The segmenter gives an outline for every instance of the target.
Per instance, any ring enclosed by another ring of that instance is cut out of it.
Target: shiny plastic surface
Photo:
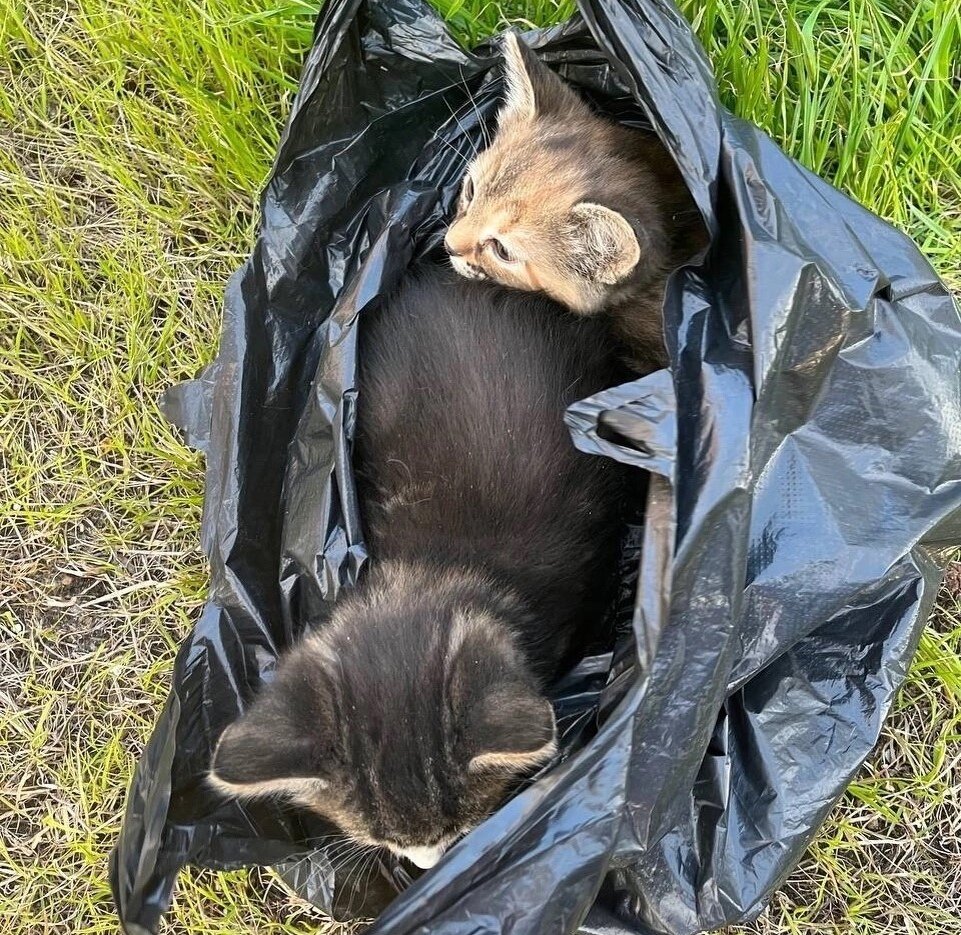
[[[571,23],[527,37],[544,59],[617,119],[654,126],[682,168],[713,239],[703,263],[673,276],[664,308],[672,368],[573,407],[567,418],[577,445],[651,471],[643,532],[625,553],[621,640],[612,655],[589,658],[555,691],[564,729],[564,758],[412,884],[403,867],[385,859],[365,886],[336,857],[334,829],[287,808],[221,802],[202,785],[213,744],[272,671],[278,653],[355,581],[366,556],[349,455],[354,418],[357,329],[365,309],[440,241],[463,165],[494,116],[502,89],[495,44],[465,54],[423,0],[328,0],[263,200],[263,225],[251,257],[229,284],[220,353],[200,379],[171,391],[167,411],[208,455],[203,541],[211,562],[210,602],[177,656],[170,697],[137,769],[110,872],[119,914],[128,935],[155,933],[181,867],[273,864],[302,895],[342,916],[381,913],[373,931],[382,935],[691,933],[754,916],[793,865],[872,747],[915,647],[939,579],[924,546],[957,541],[961,532],[961,324],[952,300],[915,247],[901,234],[787,158],[763,133],[719,107],[706,59],[685,21],[667,0],[585,0]]]

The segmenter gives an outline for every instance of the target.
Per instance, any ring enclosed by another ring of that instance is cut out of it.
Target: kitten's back
[[[448,272],[431,269],[410,278],[384,306],[361,321],[362,336],[357,459],[373,560],[390,558],[481,567],[524,596],[540,620],[551,622],[550,641],[537,631],[524,635],[533,643],[552,642],[563,650],[569,630],[600,602],[617,546],[624,473],[615,463],[576,451],[562,417],[568,404],[616,383],[621,374],[616,348],[603,321],[575,318],[546,297],[517,293],[491,284],[467,281]]]

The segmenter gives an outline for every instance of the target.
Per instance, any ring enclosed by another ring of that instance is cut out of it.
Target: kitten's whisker
[[[484,143],[485,149],[489,147],[491,142],[488,133],[486,124],[482,119],[474,97],[467,82],[463,67],[460,68],[461,81],[473,110],[479,126]]]
[[[329,855],[334,849],[340,845],[342,845],[345,840],[344,835],[337,835],[320,842],[320,845],[325,851]]]
[[[367,862],[363,886],[363,892],[365,896],[369,888],[372,877],[378,865],[379,857],[379,849],[374,849],[368,857]]]
[[[345,883],[349,881],[353,881],[353,888],[356,893],[363,869],[369,856],[365,853],[362,857],[358,858],[351,867],[345,878]]]
[[[338,853],[338,860],[345,864],[356,859],[357,856],[363,852],[368,845],[355,841],[349,841],[347,845]]]
[[[352,839],[346,838],[341,841],[334,844],[326,853],[328,860],[332,865],[345,863],[348,856],[359,844]]]
[[[302,865],[306,863],[311,859],[313,852],[312,852],[305,855],[301,858],[294,862],[290,867],[288,871],[290,873],[297,871]]]
[[[453,108],[451,107],[450,102],[445,99],[445,104],[450,112],[461,133],[467,140],[471,146],[475,157],[479,154],[479,152],[475,143],[464,127]]]
[[[364,844],[352,853],[352,859],[356,862],[360,863],[372,848],[372,845]]]
[[[471,154],[465,154],[447,140],[436,134],[429,140],[427,145],[435,141],[443,143],[446,146],[466,165]]]
[[[383,853],[383,848],[374,848],[371,853],[369,859],[366,878],[365,877],[364,889],[365,895],[369,887],[373,874],[378,871]]]
[[[341,840],[343,835],[336,833],[330,833],[328,834],[304,839],[303,843],[308,849],[307,853],[293,866],[299,866],[302,862],[311,858],[318,850],[322,850],[326,853],[329,843]]]
[[[341,833],[337,832],[333,832],[327,834],[305,838],[303,842],[305,845],[317,848],[325,846],[328,841],[340,840],[345,836]]]
[[[369,875],[365,880],[364,875],[373,864],[381,848],[375,845],[364,844],[352,867],[348,871],[344,879],[344,887],[348,885],[353,878],[354,883],[349,897],[348,908],[353,910],[355,896],[361,900],[361,906],[365,898],[369,881]]]
[[[390,873],[386,873],[385,876],[390,885],[396,893],[400,893],[401,889],[396,880],[394,874]]]

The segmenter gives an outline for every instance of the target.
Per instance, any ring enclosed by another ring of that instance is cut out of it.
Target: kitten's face
[[[212,785],[223,793],[245,797],[280,794],[331,819],[349,836],[362,843],[383,846],[423,868],[432,866],[450,845],[496,809],[520,774],[547,761],[555,750],[553,713],[529,674],[508,630],[483,607],[463,605],[453,584],[420,579],[405,572],[393,575],[342,602],[324,632],[307,637],[284,658],[274,679],[244,715],[224,732],[215,752],[210,777]]]
[[[545,292],[576,312],[591,313],[605,306],[616,289],[647,266],[657,267],[662,258],[649,255],[661,232],[656,191],[638,206],[630,220],[606,203],[627,211],[629,203],[638,201],[637,151],[626,145],[623,129],[593,114],[587,105],[512,35],[504,39],[507,91],[496,134],[490,146],[473,160],[462,183],[457,216],[444,241],[455,270],[469,278],[488,278],[513,288]],[[643,252],[637,230],[646,244]]]

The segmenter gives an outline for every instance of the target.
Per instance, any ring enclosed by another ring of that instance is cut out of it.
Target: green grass
[[[161,389],[192,374],[214,354],[224,280],[246,255],[254,236],[256,195],[265,180],[312,28],[314,4],[290,0],[259,7],[253,0],[139,0],[67,0],[67,4],[0,0],[0,552],[4,581],[0,610],[0,935],[116,932],[105,876],[105,856],[117,832],[126,784],[165,692],[173,652],[204,599],[205,569],[198,545],[203,461],[183,447],[156,407]],[[688,0],[685,6],[712,57],[725,103],[762,126],[794,156],[915,237],[950,285],[961,288],[961,29],[957,0]],[[768,914],[751,932],[961,933],[961,587],[947,589],[884,741]],[[294,903],[257,872],[185,875],[168,932],[313,932],[318,916]],[[570,4],[439,0],[439,6],[461,34],[474,41],[512,20],[542,24],[569,16]]]

